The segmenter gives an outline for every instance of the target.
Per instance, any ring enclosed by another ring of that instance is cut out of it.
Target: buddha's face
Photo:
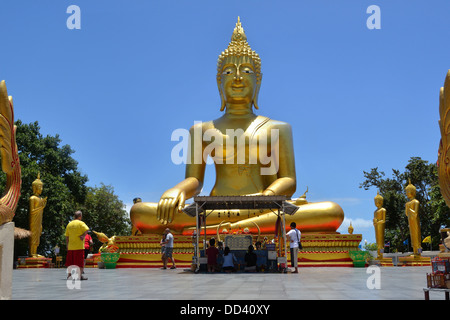
[[[381,208],[383,204],[383,200],[378,198],[377,198],[373,201],[375,202],[375,206],[378,208]]]
[[[39,195],[41,194],[43,189],[43,185],[39,184],[35,184],[32,186],[33,192],[35,195]]]
[[[410,199],[414,199],[416,194],[415,190],[411,189],[407,189],[406,192],[407,197]]]
[[[255,97],[257,86],[256,76],[253,61],[248,57],[244,56],[238,57],[232,56],[227,58],[223,61],[220,87],[221,93],[228,107],[232,105],[236,106],[241,105],[241,108],[248,108],[248,105],[251,105]]]

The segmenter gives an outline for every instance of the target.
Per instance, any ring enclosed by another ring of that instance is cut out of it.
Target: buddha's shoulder
[[[284,131],[291,131],[291,125],[288,123],[283,121],[272,119],[268,117],[262,116],[257,116],[253,121],[252,125],[259,128],[264,127],[267,129],[278,129]],[[219,119],[201,122],[197,122],[191,127],[191,131],[196,130],[206,131],[207,130],[216,128],[216,125],[222,121],[220,117]]]
[[[280,130],[284,132],[291,132],[292,130],[291,125],[288,123],[283,121],[267,118],[265,125],[266,126],[271,129],[276,129]]]
[[[289,127],[290,129],[291,125],[287,122],[282,121],[274,119],[272,119],[267,117],[263,117],[267,119],[267,124],[269,125],[281,127]]]
[[[198,130],[205,131],[209,129],[210,129],[214,128],[214,121],[212,120],[210,121],[204,121],[206,122],[201,121],[195,122],[193,126],[189,129],[192,131]]]

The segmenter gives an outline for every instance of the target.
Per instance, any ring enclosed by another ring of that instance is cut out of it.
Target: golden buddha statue
[[[413,248],[413,252],[414,256],[419,257],[421,254],[421,249],[422,251],[421,244],[422,241],[421,236],[421,232],[419,214],[419,200],[415,199],[416,193],[416,189],[414,185],[413,186],[409,180],[409,183],[405,189],[407,197],[410,201],[407,202],[405,206],[405,213],[408,218],[408,222],[410,231],[411,244]]]
[[[210,196],[284,195],[289,198],[296,192],[296,178],[293,140],[291,126],[287,123],[255,114],[253,109],[258,109],[258,97],[262,78],[260,57],[249,45],[240,21],[238,17],[229,46],[219,57],[217,67],[217,81],[221,102],[220,110],[225,113],[216,120],[198,123],[191,127],[185,179],[163,193],[158,203],[144,202],[136,202],[129,213],[134,229],[144,234],[162,233],[167,226],[176,234],[190,234],[196,225],[196,219],[182,212],[186,200],[200,194],[203,185],[207,156],[214,160],[216,180]],[[286,216],[287,225],[294,220],[302,232],[315,232],[336,233],[344,218],[343,210],[338,204],[331,202],[308,203],[304,197],[289,201],[300,208],[293,216]],[[261,233],[273,233],[278,217],[270,211],[258,210],[229,210],[210,213],[207,218],[208,232],[214,234],[220,224],[228,230],[248,228],[253,234],[259,226]]]
[[[40,197],[43,189],[43,184],[40,179],[40,175],[39,173],[37,179],[33,181],[32,186],[33,194],[29,200],[29,224],[31,235],[29,239],[29,257],[40,257],[37,253],[37,249],[39,245],[40,241],[40,237],[42,232],[42,223],[43,211],[46,205],[47,201],[47,197],[43,198]]]
[[[375,235],[377,246],[377,255],[378,255],[377,259],[383,259],[385,233],[386,211],[386,209],[382,207],[383,205],[383,197],[377,191],[377,196],[375,196],[374,201],[377,208],[374,212],[374,216],[373,223],[375,230]]]
[[[439,99],[439,113],[440,117],[439,122],[441,137],[438,150],[438,174],[440,189],[442,195],[448,207],[450,207],[450,70],[448,70],[444,82],[444,86],[440,88]]]

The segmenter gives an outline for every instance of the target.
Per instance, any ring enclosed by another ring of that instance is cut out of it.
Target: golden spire
[[[244,30],[240,21],[240,17],[238,15],[238,20],[234,29],[231,39],[231,41],[247,41],[247,38],[245,34]]]

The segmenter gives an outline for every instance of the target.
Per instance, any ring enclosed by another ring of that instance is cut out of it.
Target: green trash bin
[[[101,255],[101,259],[104,264],[106,269],[114,269],[116,268],[116,264],[120,257],[120,253],[118,252],[102,252]]]
[[[366,265],[367,258],[368,258],[370,254],[368,251],[363,251],[359,250],[357,251],[349,251],[350,256],[353,261],[354,268],[355,267],[365,267]]]

